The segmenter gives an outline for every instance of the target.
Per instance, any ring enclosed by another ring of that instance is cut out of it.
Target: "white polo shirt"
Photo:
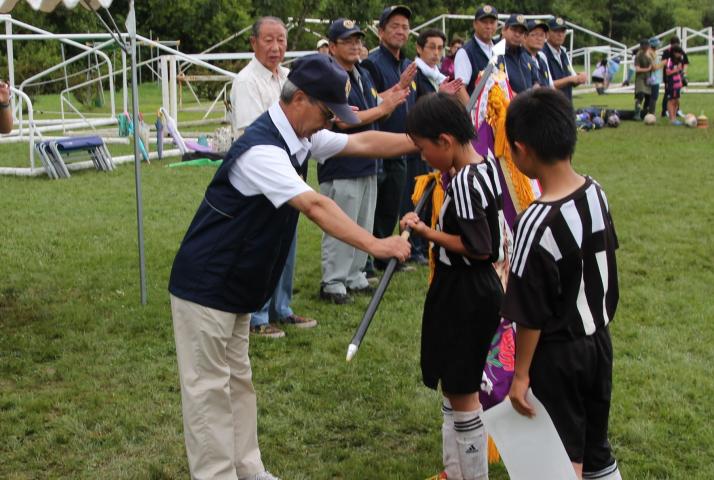
[[[277,74],[273,73],[254,57],[240,72],[233,82],[230,95],[230,99],[232,107],[232,128],[233,138],[237,139],[249,125],[279,99],[282,88],[286,81],[289,70],[279,65]]]
[[[284,149],[271,145],[258,145],[249,149],[234,162],[229,173],[229,181],[242,195],[249,196],[261,194],[266,196],[277,209],[291,199],[312,189],[298,174]],[[288,146],[291,155],[295,155],[301,165],[306,161],[308,152],[317,160],[321,161],[338,155],[347,145],[348,138],[346,134],[333,132],[325,129],[318,131],[309,139],[298,137],[293,129],[278,102],[267,109],[271,119]]]

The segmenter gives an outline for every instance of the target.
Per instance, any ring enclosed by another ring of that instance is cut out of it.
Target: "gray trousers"
[[[367,287],[368,283],[363,271],[367,258],[367,254],[324,233],[321,245],[321,256],[322,274],[321,285],[326,292],[344,294],[350,289],[359,289]],[[337,179],[320,183],[320,192],[335,201],[340,208],[356,223],[371,233],[373,228],[375,210],[377,194],[377,175],[350,179]]]

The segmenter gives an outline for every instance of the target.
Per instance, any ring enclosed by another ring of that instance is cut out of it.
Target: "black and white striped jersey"
[[[469,266],[482,262],[490,263],[503,259],[504,254],[502,244],[502,194],[494,159],[490,155],[482,163],[465,165],[452,179],[446,191],[445,199],[440,212],[437,229],[446,233],[460,236],[468,252],[475,256],[487,255],[488,259],[476,260],[448,250],[437,244],[433,245],[435,256],[440,263],[451,266]]]
[[[584,185],[567,197],[554,202],[535,202],[519,215],[515,224],[514,253],[511,260],[511,268],[502,311],[503,316],[525,327],[541,330],[541,341],[553,341],[568,340],[592,334],[612,321],[617,306],[619,293],[615,252],[618,243],[605,194],[595,181],[587,176]]]

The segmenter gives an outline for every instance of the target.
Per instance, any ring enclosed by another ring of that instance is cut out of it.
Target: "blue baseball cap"
[[[309,54],[294,61],[287,79],[310,97],[321,102],[341,120],[348,124],[358,124],[359,120],[347,102],[351,86],[348,75],[344,69],[336,63],[332,57],[322,54]]]
[[[560,17],[553,17],[549,20],[548,25],[551,31],[552,30],[566,30],[567,28],[566,24],[564,19]]]
[[[510,27],[519,26],[523,27],[527,32],[528,27],[525,16],[521,14],[511,14],[508,18],[505,23],[505,27],[510,28]]]
[[[352,20],[340,18],[333,22],[328,29],[327,36],[331,42],[335,42],[339,39],[344,39],[354,35],[359,35],[364,37],[365,33],[361,31],[360,27]]]
[[[531,19],[527,21],[527,28],[528,32],[530,32],[535,29],[538,28],[542,28],[545,32],[549,31],[549,27],[548,27],[547,23],[544,22],[540,20],[535,20]]]
[[[484,18],[491,18],[498,19],[498,12],[496,8],[490,5],[486,4],[478,8],[476,11],[474,19],[476,20],[480,20]]]
[[[388,21],[391,16],[396,14],[400,14],[404,16],[408,19],[410,19],[412,14],[411,10],[407,6],[401,5],[393,5],[385,8],[379,17],[379,21],[378,25],[381,29],[386,25]]]

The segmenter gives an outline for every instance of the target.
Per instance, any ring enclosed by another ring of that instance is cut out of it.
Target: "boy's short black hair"
[[[675,45],[671,47],[670,50],[671,55],[677,54],[684,55],[684,50],[679,45]]]
[[[439,92],[422,96],[408,114],[406,121],[406,133],[411,137],[418,137],[436,141],[442,133],[453,136],[461,145],[471,142],[475,135],[473,126],[465,107],[452,95]]]
[[[428,29],[421,32],[418,37],[416,41],[417,45],[424,48],[428,40],[428,38],[435,37],[441,38],[445,45],[446,42],[446,37],[444,33],[440,30],[436,29]]]
[[[505,125],[507,137],[512,149],[515,142],[520,142],[530,147],[542,162],[551,164],[561,160],[571,158],[574,153],[577,139],[577,133],[574,110],[570,101],[564,94],[557,90],[546,88],[536,88],[518,94],[508,107]]]

